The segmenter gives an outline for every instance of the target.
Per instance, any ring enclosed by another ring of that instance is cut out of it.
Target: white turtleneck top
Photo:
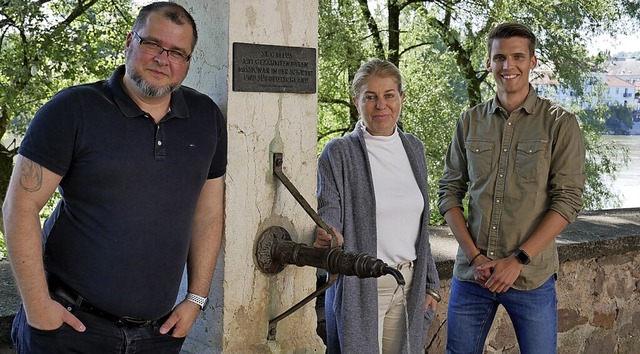
[[[376,205],[377,257],[390,265],[405,261],[412,261],[416,259],[416,247],[420,226],[421,217],[424,207],[424,201],[413,173],[404,147],[396,129],[391,136],[373,136],[365,130],[364,136],[368,154],[374,186]]]

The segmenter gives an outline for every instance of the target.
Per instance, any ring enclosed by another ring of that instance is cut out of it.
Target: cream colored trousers
[[[396,354],[400,353],[401,347],[406,340],[406,317],[404,305],[404,297],[402,293],[402,287],[399,287],[394,277],[390,275],[387,275],[377,278],[378,300],[378,337],[380,353],[385,354]],[[404,262],[396,265],[395,268],[399,270],[403,276],[406,283],[404,287],[404,293],[407,294],[411,288],[413,275],[413,262]]]

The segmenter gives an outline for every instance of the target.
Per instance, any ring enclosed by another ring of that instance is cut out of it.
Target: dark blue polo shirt
[[[59,187],[62,200],[43,228],[45,243],[45,268],[74,289],[93,305],[114,315],[153,319],[168,313],[174,305],[189,248],[191,225],[200,191],[205,181],[225,175],[227,158],[227,136],[224,118],[216,104],[207,96],[184,86],[172,93],[169,113],[158,123],[139,108],[123,89],[121,82],[125,68],[121,65],[108,80],[68,88],[58,93],[38,111],[28,130],[19,150],[20,154],[63,177]]]

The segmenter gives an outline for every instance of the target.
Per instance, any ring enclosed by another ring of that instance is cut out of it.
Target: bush
[[[0,236],[0,260],[3,260],[8,257],[7,256],[6,248],[5,243],[4,236],[3,234],[1,238]]]
[[[40,216],[42,223],[49,216],[50,216],[54,209],[60,199],[60,194],[56,191],[49,200],[41,212]],[[8,255],[6,248],[6,243],[3,232],[0,232],[0,260],[7,259]]]

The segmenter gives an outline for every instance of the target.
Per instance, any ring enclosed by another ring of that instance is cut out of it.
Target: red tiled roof
[[[605,80],[607,86],[612,87],[635,87],[634,84],[625,81],[614,75],[606,75]]]

